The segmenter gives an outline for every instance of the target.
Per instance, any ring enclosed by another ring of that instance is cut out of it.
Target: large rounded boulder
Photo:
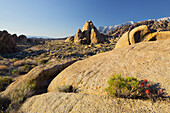
[[[128,99],[117,99],[105,96],[93,95],[82,94],[66,93],[61,93],[52,92],[44,94],[35,96],[34,96],[29,99],[23,104],[18,112],[21,113],[69,113],[134,113],[141,113],[139,112],[146,113],[153,112],[164,113],[168,113],[169,108],[169,104],[167,103],[161,102],[157,102],[153,104],[152,103],[151,101],[136,100]]]
[[[72,61],[67,61],[60,63],[62,62],[57,62],[46,65],[41,65],[34,68],[26,74],[18,77],[17,79],[6,88],[6,90],[1,93],[0,94],[0,95],[7,96],[12,94],[13,93],[20,93],[17,91],[24,91],[23,90],[28,93],[29,93],[30,87],[33,87],[30,85],[34,85],[33,92],[35,93],[32,95],[37,94],[48,91],[47,90],[47,88],[51,80],[60,72],[65,68],[75,62],[77,60],[70,60]],[[21,92],[23,93],[25,92]]]
[[[160,83],[160,84],[168,93],[170,92],[169,83],[170,78],[169,77],[170,69],[169,71],[170,63],[170,40],[162,40],[160,41],[148,42],[144,42],[137,44],[136,44],[122,48],[116,49],[110,52],[103,53],[96,55],[84,60],[76,62],[61,72],[58,76],[53,79],[48,88],[49,93],[50,92],[54,91],[58,91],[58,88],[64,86],[72,86],[79,89],[79,92],[84,93],[102,95],[106,95],[106,92],[103,90],[108,86],[107,81],[112,75],[113,74],[122,74],[122,76],[131,76],[136,77],[140,80],[145,79],[145,78],[155,83]]]

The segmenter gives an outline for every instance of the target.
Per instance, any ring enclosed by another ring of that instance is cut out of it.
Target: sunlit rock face
[[[99,43],[103,43],[104,41],[103,35],[100,34],[100,33],[94,25],[91,20],[87,21],[86,21],[82,29],[82,32],[81,29],[78,29],[76,35],[75,35],[73,40],[75,41],[69,40],[70,38],[65,42],[72,42],[70,43],[74,42],[76,44],[84,44]]]

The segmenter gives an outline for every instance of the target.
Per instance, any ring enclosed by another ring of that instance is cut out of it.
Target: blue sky
[[[139,21],[151,19],[155,19],[165,17],[170,17],[170,0],[0,0],[0,30],[6,30],[10,33],[14,34],[15,33],[19,35],[22,34],[36,36],[45,36],[57,38],[61,38],[75,34],[78,28],[82,28],[83,24],[88,20],[92,20],[96,27],[101,26],[117,25],[129,21]]]

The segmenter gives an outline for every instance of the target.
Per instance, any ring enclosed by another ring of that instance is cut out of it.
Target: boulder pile
[[[17,51],[16,42],[12,35],[10,35],[7,31],[3,30],[5,31],[0,31],[0,53],[12,53]]]
[[[17,45],[34,45],[43,43],[45,42],[38,39],[29,38],[29,39],[24,35],[16,36],[18,35],[14,34],[12,35],[5,30],[4,31],[0,31],[0,53],[14,53],[20,50],[19,49],[18,47],[17,49]]]

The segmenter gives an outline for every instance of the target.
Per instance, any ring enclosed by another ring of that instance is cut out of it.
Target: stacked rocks
[[[73,38],[73,36],[68,38],[65,42],[69,42],[77,44],[83,44],[98,43],[102,43],[104,42],[104,38],[103,37],[93,24],[91,20],[88,21],[87,20],[83,27],[81,32],[81,29],[78,29],[76,34]]]

